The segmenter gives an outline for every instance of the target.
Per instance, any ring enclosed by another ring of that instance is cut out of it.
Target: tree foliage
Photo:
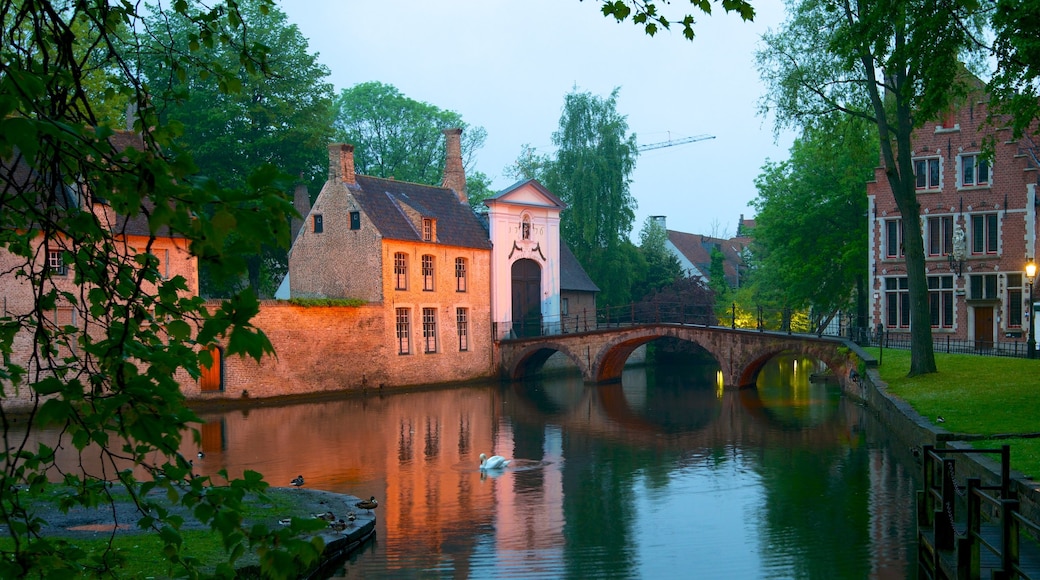
[[[619,23],[630,18],[635,25],[642,26],[647,35],[653,36],[663,29],[668,31],[673,23],[680,24],[685,38],[692,40],[695,35],[694,27],[696,20],[693,14],[687,13],[669,18],[658,6],[657,2],[641,0],[603,0],[601,10],[605,16],[614,17]],[[719,3],[726,12],[735,12],[745,21],[753,20],[755,13],[751,3],[745,0],[721,0]],[[699,11],[707,15],[712,14],[712,3],[708,0],[690,0],[690,4]],[[660,4],[670,4],[666,0]]]
[[[1028,135],[1030,130],[1036,131],[1036,123],[1040,118],[1040,0],[997,0],[992,19],[992,27],[994,34],[993,53],[998,66],[987,87],[992,97],[993,113],[1007,115],[999,120],[1001,127],[1009,122],[1015,138],[1026,136],[1033,140],[1037,135]],[[1035,144],[1032,152],[1035,163],[1040,164]]]
[[[765,290],[762,302],[774,306],[780,305],[796,309],[811,308],[818,312],[848,310],[852,305],[852,291],[862,283],[865,274],[868,244],[867,235],[865,184],[872,179],[878,156],[876,127],[857,117],[838,116],[827,122],[805,130],[792,146],[788,161],[767,163],[756,181],[758,196],[752,203],[756,210],[753,251],[755,267],[754,288]]]
[[[460,114],[406,97],[396,87],[372,80],[342,90],[336,101],[336,113],[335,126],[337,139],[355,145],[355,168],[359,173],[402,181],[432,185],[440,185],[443,175],[445,152],[443,129],[463,128],[461,144],[464,166],[467,172],[467,189],[474,206],[491,194],[490,180],[485,174],[473,170],[474,155],[483,145],[486,139],[486,130],[482,127],[473,127],[464,122]]]
[[[561,215],[561,235],[593,280],[602,290],[601,299],[609,306],[629,301],[635,248],[628,239],[634,219],[635,199],[631,196],[629,187],[638,152],[635,135],[628,133],[627,118],[616,111],[618,88],[605,99],[586,92],[575,91],[566,95],[558,130],[552,136],[557,151],[545,168],[543,175],[544,184],[568,205]]]
[[[198,419],[187,408],[177,380],[200,376],[200,365],[211,363],[209,349],[223,344],[226,354],[258,358],[272,351],[268,339],[248,322],[258,309],[256,297],[247,289],[212,307],[189,292],[184,277],[164,278],[155,259],[130,249],[109,212],[146,220],[152,235],[146,251],[159,233],[183,237],[198,260],[240,275],[263,242],[287,246],[291,205],[276,169],[255,159],[256,169],[226,183],[201,174],[190,150],[180,140],[183,125],[162,122],[160,103],[169,103],[178,84],[148,83],[139,73],[138,56],[153,50],[175,76],[197,70],[213,78],[224,95],[242,89],[242,68],[271,78],[267,48],[250,35],[249,13],[234,2],[197,3],[175,2],[156,19],[143,20],[136,4],[119,2],[30,2],[0,0],[3,27],[0,57],[0,255],[5,265],[0,280],[7,291],[25,296],[30,304],[23,311],[10,302],[0,316],[0,383],[5,401],[0,407],[4,444],[0,452],[0,523],[5,539],[0,550],[0,578],[118,576],[121,555],[111,550],[88,554],[71,541],[41,533],[48,521],[39,503],[52,497],[53,476],[61,478],[61,509],[100,508],[113,503],[113,484],[126,490],[141,509],[139,525],[162,539],[170,576],[231,575],[235,561],[248,549],[263,551],[264,573],[277,578],[296,573],[276,563],[298,558],[313,561],[318,546],[258,527],[246,528],[238,515],[247,493],[262,492],[267,484],[254,472],[223,486],[207,477],[192,477],[190,462],[178,452],[185,434]],[[219,534],[228,560],[208,574],[181,546],[182,518],[170,510],[178,505]],[[133,103],[139,109],[131,146],[107,107],[112,101]],[[155,37],[173,35],[180,20],[191,23],[190,42],[185,46],[154,44]],[[233,48],[234,62],[213,60],[211,51],[220,46]],[[18,417],[11,412],[14,401],[26,401],[28,417]],[[60,434],[57,442],[39,443],[42,428]],[[96,461],[58,461],[58,450]],[[60,306],[76,314],[59,322],[54,313]],[[69,270],[50,260],[52,250]],[[107,83],[93,82],[102,73]]]
[[[290,24],[282,11],[263,0],[240,0],[236,6],[249,26],[245,34],[249,41],[265,47],[264,76],[242,64],[241,50],[220,41],[205,42],[191,18],[175,11],[154,11],[144,18],[146,28],[165,32],[151,35],[141,53],[140,63],[162,123],[178,131],[177,142],[192,153],[201,173],[228,187],[243,187],[252,169],[267,162],[290,175],[297,176],[316,191],[327,175],[327,145],[332,141],[333,89],[325,80],[329,72],[308,50],[308,43],[294,24]],[[287,252],[266,244],[249,262],[248,284],[263,297],[270,297],[287,271]],[[223,268],[205,268],[202,281],[204,295],[224,296],[246,281],[224,276]],[[191,62],[170,66],[165,55],[172,52],[186,54],[193,51],[199,57]]]
[[[760,74],[769,87],[763,110],[775,113],[778,126],[814,127],[838,112],[867,120],[877,126],[886,178],[894,194],[902,218],[911,309],[911,376],[936,371],[932,344],[922,230],[913,171],[911,134],[916,126],[939,115],[965,86],[959,59],[972,47],[973,26],[978,24],[974,0],[939,3],[922,0],[899,2],[864,0],[801,0],[788,3],[788,19],[779,31],[764,35],[765,47],[757,54]]]
[[[646,264],[645,274],[637,277],[634,281],[632,293],[632,299],[637,302],[650,294],[673,283],[683,277],[682,265],[676,255],[667,249],[668,236],[665,227],[652,216],[648,216],[645,220],[639,236],[640,242],[640,252]]]

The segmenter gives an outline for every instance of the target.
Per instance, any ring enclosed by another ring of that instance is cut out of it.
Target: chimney
[[[651,219],[658,224],[661,228],[666,230],[666,216],[651,216]]]
[[[295,188],[294,195],[294,207],[301,217],[292,219],[291,239],[294,239],[303,225],[303,221],[309,213],[310,209],[310,198],[304,178],[301,172],[300,179]]]
[[[461,203],[468,203],[466,188],[466,181],[461,152],[461,127],[443,130],[446,140],[446,151],[445,164],[442,187],[454,190]]]
[[[329,180],[338,180],[348,185],[356,185],[353,151],[355,147],[350,144],[334,143],[329,146]]]

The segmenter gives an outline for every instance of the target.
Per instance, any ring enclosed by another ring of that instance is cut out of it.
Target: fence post
[[[943,459],[941,463],[942,467],[941,490],[941,509],[942,515],[935,520],[935,549],[949,550],[954,547],[955,501],[955,483],[954,479],[955,459]]]
[[[731,328],[734,329],[736,328],[735,323],[735,311],[736,307],[735,302],[734,302],[731,307]]]
[[[980,545],[978,538],[981,528],[981,499],[978,495],[981,484],[981,479],[977,477],[967,479],[967,500],[966,517],[967,521],[965,537],[958,542],[957,557],[957,569],[959,578],[978,578],[980,574]]]
[[[994,573],[994,578],[1011,578],[1014,573],[1014,568],[1019,560],[1019,541],[1018,526],[1014,514],[1018,511],[1019,503],[1017,499],[1001,499],[1001,524],[1002,546],[1001,560],[1002,574],[998,575]]]

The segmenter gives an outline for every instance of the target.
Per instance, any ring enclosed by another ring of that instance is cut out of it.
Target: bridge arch
[[[582,348],[580,344],[569,344],[556,342],[549,340],[542,340],[528,345],[510,356],[508,361],[503,358],[502,363],[502,373],[508,380],[519,380],[531,373],[540,369],[549,358],[558,352],[566,356],[580,369],[585,369],[588,365],[583,363],[581,358]],[[583,379],[585,374],[583,370]]]
[[[654,323],[599,329],[587,332],[508,340],[499,342],[499,354],[503,375],[511,379],[520,378],[530,369],[539,367],[554,352],[562,352],[577,364],[586,383],[605,383],[619,380],[628,356],[639,346],[658,338],[669,337],[694,343],[709,353],[720,365],[724,385],[730,389],[752,385],[764,363],[777,354],[786,353],[808,356],[823,361],[845,389],[855,383],[857,356],[849,356],[856,346],[841,339],[811,335],[667,323]]]

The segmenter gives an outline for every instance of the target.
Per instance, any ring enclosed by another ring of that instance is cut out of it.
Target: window
[[[998,251],[998,241],[999,237],[998,224],[998,213],[971,215],[972,235],[972,254],[996,254]]]
[[[459,343],[459,351],[468,351],[468,312],[466,308],[457,308],[456,313],[457,331]]]
[[[467,292],[467,266],[465,258],[456,258],[455,262],[455,266],[456,288],[457,292]]]
[[[966,187],[988,185],[990,181],[989,168],[988,161],[977,154],[963,155],[960,157],[961,169],[961,186]]]
[[[410,354],[410,331],[409,314],[410,312],[408,308],[396,308],[396,335],[398,347],[398,354],[403,355]]]
[[[895,258],[904,256],[903,243],[903,231],[901,219],[885,220],[885,232],[886,238],[885,249],[885,256],[888,258]]]
[[[394,254],[394,265],[395,287],[396,290],[407,290],[407,255],[399,252]]]
[[[351,211],[349,215],[350,219],[350,230],[358,230],[361,228],[360,211]]]
[[[523,240],[527,240],[531,239],[531,225],[529,216],[524,215],[522,219],[521,230]]]
[[[974,300],[994,300],[998,298],[997,293],[997,274],[986,274],[984,275],[974,275],[970,276],[970,290],[969,299]]]
[[[315,214],[313,217],[313,229],[314,233],[323,233],[323,216],[320,214]]]
[[[940,160],[937,156],[933,158],[919,159],[914,160],[914,164],[917,190],[934,190],[940,188]]]
[[[934,276],[928,278],[929,295],[931,326],[935,328],[952,328],[954,315],[953,280],[953,276]]]
[[[48,250],[48,265],[54,274],[63,276],[67,274],[67,268],[64,262],[61,250]]]
[[[429,218],[422,218],[422,236],[423,241],[430,242],[434,240],[434,227],[433,220]]]
[[[424,348],[425,353],[433,353],[437,352],[436,310],[436,308],[422,308],[422,317]]]
[[[945,256],[953,253],[953,216],[940,216],[938,217],[929,217],[927,221],[927,227],[928,243],[927,248],[929,256]]]
[[[886,320],[888,328],[892,329],[899,328],[910,328],[910,306],[907,277],[893,277],[885,279],[885,288]]]
[[[561,315],[565,316],[569,314],[569,303],[567,297],[563,297],[561,300]]]
[[[1007,324],[1009,328],[1021,328],[1023,323],[1023,278],[1022,274],[1007,274]]]
[[[434,257],[431,255],[423,255],[421,259],[422,263],[423,291],[434,291]]]

